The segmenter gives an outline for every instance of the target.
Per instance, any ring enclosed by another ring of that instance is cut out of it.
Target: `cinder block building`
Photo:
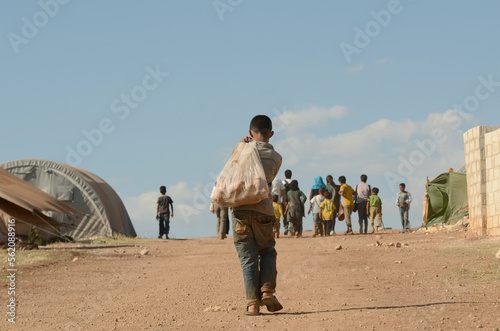
[[[478,126],[468,131],[464,134],[465,156],[467,177],[467,181],[470,227],[473,232],[482,235],[500,235],[500,126]]]

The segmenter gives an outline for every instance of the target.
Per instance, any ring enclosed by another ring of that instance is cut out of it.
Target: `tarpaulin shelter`
[[[468,204],[467,185],[466,174],[454,172],[447,172],[438,176],[427,183],[427,196],[428,200],[427,213],[427,219],[426,226],[430,226],[439,223],[454,224],[468,214]]]
[[[62,215],[71,215],[74,217],[78,217],[79,212],[69,206],[14,175],[0,167],[0,242],[7,243],[8,221],[15,218],[15,224],[13,227],[16,236],[28,236],[29,231],[32,226],[40,230],[41,237],[49,240],[53,238],[60,238],[60,224],[48,215],[52,212],[56,212]]]
[[[98,236],[112,236],[118,234],[135,237],[136,233],[123,202],[113,188],[102,179],[94,174],[85,170],[52,161],[37,159],[23,159],[0,164],[1,167],[80,212],[81,216],[64,215],[58,212],[52,212],[48,215],[59,223],[61,235],[77,240]]]

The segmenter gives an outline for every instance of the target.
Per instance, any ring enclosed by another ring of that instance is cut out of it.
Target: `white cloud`
[[[273,119],[274,131],[280,133],[280,135],[294,135],[306,129],[325,126],[327,125],[329,120],[342,118],[348,115],[347,107],[339,106],[335,106],[328,108],[321,107],[314,105],[312,105],[305,109],[293,111],[285,111]]]
[[[157,191],[144,193],[138,196],[127,197],[123,199],[130,217],[134,220],[140,220],[144,221],[153,220],[155,216],[156,210],[156,202],[159,195]]]
[[[363,71],[365,66],[364,64],[360,63],[361,64],[357,64],[349,67],[345,70],[349,73],[354,73]]]
[[[418,147],[423,145],[424,152],[431,152],[430,158],[438,156],[437,152],[449,151],[450,145],[463,149],[461,132],[449,125],[451,118],[459,116],[457,111],[451,110],[445,113],[430,114],[424,121],[416,122],[408,120],[399,122],[386,119],[381,119],[358,130],[326,137],[318,137],[314,134],[310,133],[287,136],[283,139],[274,141],[274,146],[282,153],[288,164],[295,165],[299,163],[320,161],[329,162],[332,157],[337,158],[341,157],[345,167],[349,168],[364,159],[377,160],[373,163],[394,163],[398,156],[410,153],[413,149],[422,149]],[[438,134],[442,141],[429,146],[431,150],[427,150],[424,145],[429,142],[433,134]]]

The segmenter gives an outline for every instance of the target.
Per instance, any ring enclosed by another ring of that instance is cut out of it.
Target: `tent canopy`
[[[33,212],[36,210],[45,211],[52,211],[64,214],[70,214],[74,215],[78,213],[78,211],[53,197],[14,175],[0,167],[0,198],[6,200],[27,210]]]
[[[42,231],[42,236],[46,238],[56,237],[60,237],[60,224],[55,220],[42,212],[56,212],[65,215],[78,215],[78,211],[37,188],[0,167],[0,242],[6,242],[7,238],[7,221],[13,218],[16,219],[16,235],[28,235],[30,226],[34,226]]]
[[[452,172],[448,172],[440,175],[427,183],[428,208],[427,209],[427,221],[426,226],[430,226],[439,223],[454,224],[468,214],[468,200],[466,174]]]
[[[135,237],[136,233],[123,203],[117,193],[101,178],[88,171],[52,161],[36,159],[23,159],[0,164],[0,166],[11,173],[55,198],[60,202],[80,212],[79,215],[74,216],[54,210],[46,214],[57,221],[61,227],[61,234],[72,238],[76,240],[88,238],[95,236],[111,236],[117,234],[121,234],[126,236]]]

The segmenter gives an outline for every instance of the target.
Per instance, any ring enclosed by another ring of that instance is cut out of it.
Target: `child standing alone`
[[[372,193],[368,200],[367,207],[367,213],[370,219],[370,225],[372,228],[372,233],[378,233],[379,227],[382,226],[382,202],[379,196],[378,197],[379,189],[375,187],[372,189]]]
[[[168,196],[166,194],[167,191],[165,186],[161,186],[160,189],[161,196],[158,198],[157,205],[156,217],[159,222],[159,234],[158,238],[161,239],[163,235],[165,235],[165,239],[169,239],[170,222],[170,218],[175,216],[174,215],[173,200]]]

